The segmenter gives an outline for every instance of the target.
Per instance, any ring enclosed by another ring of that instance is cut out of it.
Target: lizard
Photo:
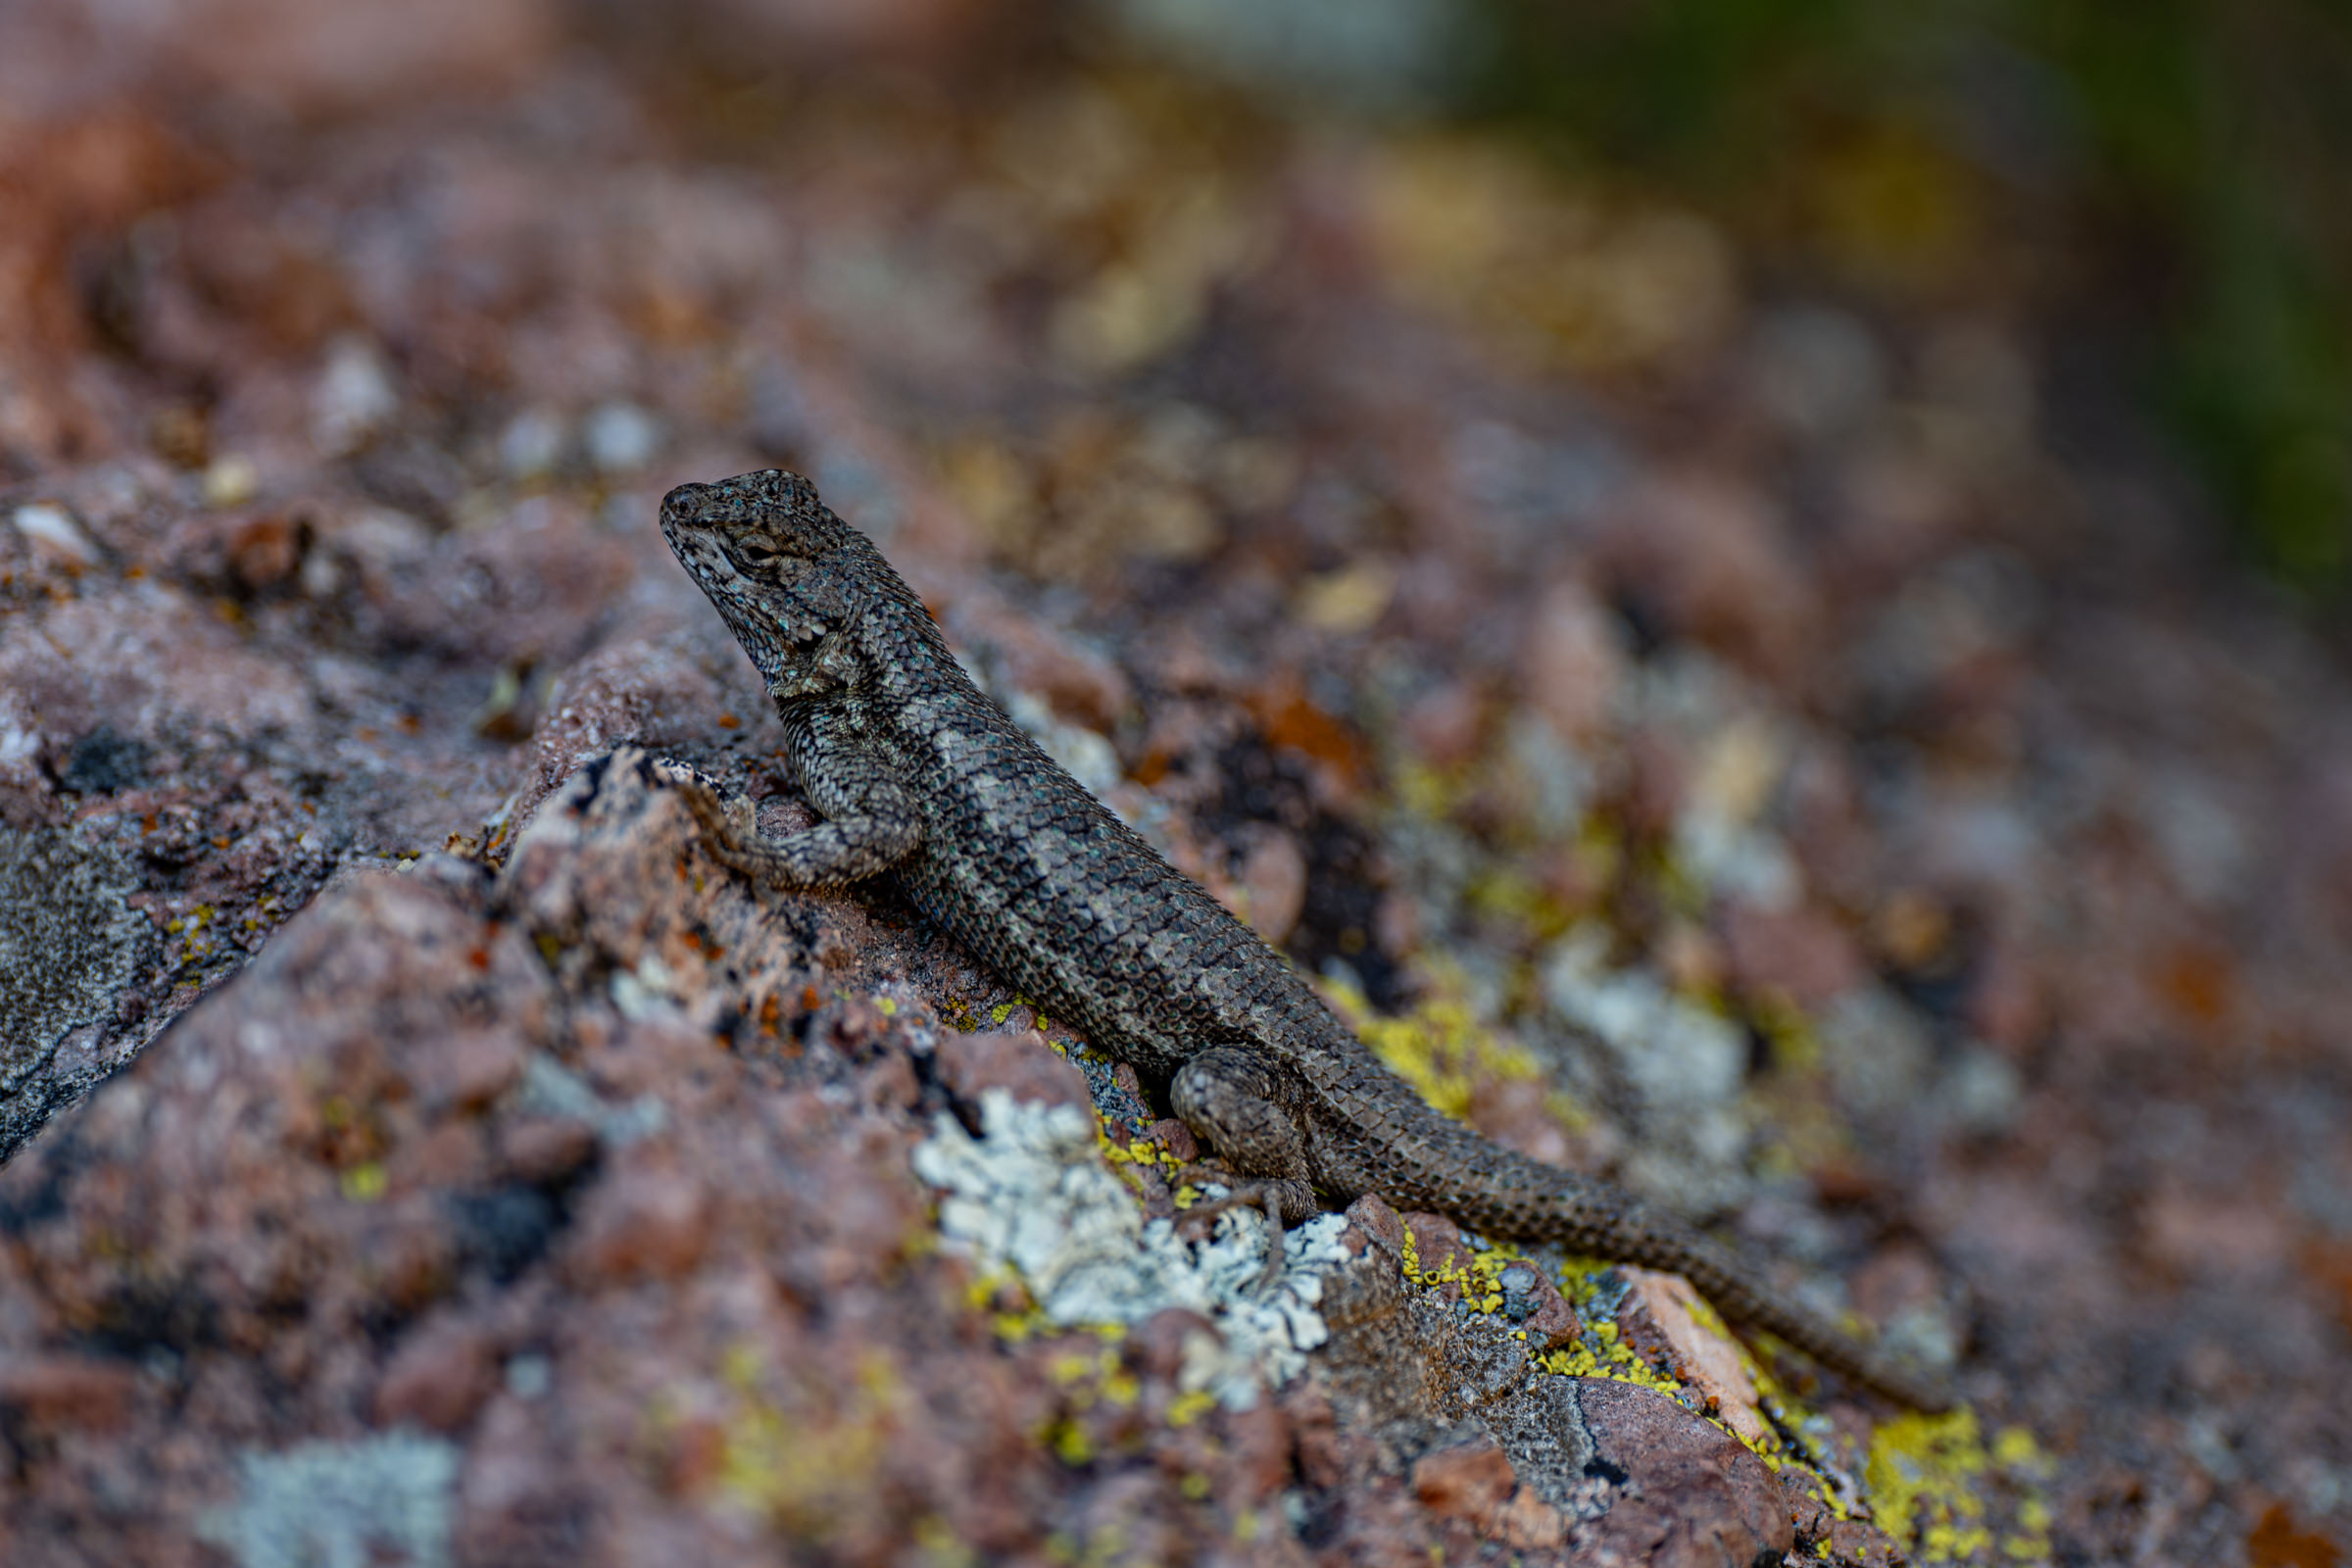
[[[1001,976],[1164,1090],[1171,1108],[1280,1227],[1371,1193],[1401,1209],[1442,1212],[1493,1238],[1557,1243],[1588,1253],[1682,1274],[1724,1312],[1911,1406],[1939,1411],[1952,1397],[1941,1377],[1888,1357],[1781,1289],[1732,1247],[1611,1184],[1517,1153],[1438,1111],[1374,1056],[1285,958],[1074,780],[967,675],[925,607],[873,543],[831,512],[806,477],[773,468],[669,490],[659,522],[675,558],[704,591],[762,677],[783,732],[788,772],[821,821],[776,838],[760,834],[748,798],[722,799],[709,782],[681,768],[670,776],[717,861],[764,886],[826,892],[893,873],[914,905]]]

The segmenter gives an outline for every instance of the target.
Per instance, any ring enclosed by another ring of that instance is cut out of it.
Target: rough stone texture
[[[1408,1464],[1413,1494],[1442,1524],[1448,1552],[1477,1552],[1479,1542],[1566,1552],[1568,1561],[1598,1563],[1747,1564],[1789,1552],[1796,1540],[1791,1512],[1775,1473],[1737,1439],[1653,1391],[1604,1379],[1531,1375],[1524,1348],[1484,1320],[1447,1311],[1438,1295],[1398,1291],[1383,1247],[1364,1251],[1350,1289],[1332,1317],[1341,1330],[1325,1362],[1333,1395],[1354,1427]]]
[[[1490,1440],[1426,1454],[1414,1462],[1411,1472],[1413,1491],[1422,1505],[1441,1518],[1484,1519],[1500,1508],[1517,1488],[1517,1477],[1507,1457]]]
[[[1778,1483],[1763,1462],[1728,1436],[1651,1392],[1604,1380],[1578,1380],[1577,1403],[1594,1446],[1594,1461],[1606,1472],[1621,1472],[1640,1488],[1640,1497],[1627,1496],[1609,1509],[1586,1537],[1591,1560],[1669,1564],[1677,1568],[1712,1568],[1767,1561],[1790,1551],[1794,1544],[1791,1522]]]
[[[942,1035],[934,1051],[939,1081],[960,1101],[976,1107],[987,1089],[1004,1089],[1017,1100],[1091,1108],[1086,1077],[1080,1069],[1051,1052],[1043,1035],[1032,1029],[1019,1034],[948,1032]]]
[[[448,1542],[464,1560],[537,1561],[576,1539],[614,1544],[649,1528],[720,1551],[742,1510],[810,1548],[866,1555],[911,1507],[970,1542],[1011,1547],[1037,1539],[998,1489],[1052,1455],[1016,1440],[1069,1381],[1032,1376],[1046,1346],[966,1382],[955,1265],[924,1255],[926,1200],[905,1157],[926,1108],[1017,1083],[1056,1104],[1083,1103],[1084,1077],[1036,1035],[961,1035],[936,1022],[943,1007],[990,1000],[936,939],[876,929],[842,905],[755,894],[717,871],[641,752],[586,766],[523,835],[501,873],[446,855],[355,877],[323,896],[151,1054],[0,1175],[0,1286],[10,1306],[0,1379],[17,1467],[0,1499],[10,1562],[78,1561],[63,1548],[174,1562],[201,1537],[260,1562],[252,1531]],[[1363,1249],[1346,1290],[1359,1303],[1338,1376],[1390,1387],[1327,1490],[1349,1520],[1367,1469],[1464,1420],[1498,1442],[1496,1475],[1447,1481],[1449,1459],[1416,1459],[1411,1484],[1433,1516],[1516,1547],[1557,1546],[1620,1506],[1587,1482],[1598,1454],[1645,1508],[1626,1540],[1735,1537],[1718,1493],[1742,1496],[1744,1450],[1673,1406],[1636,1419],[1575,1381],[1536,1376],[1518,1345],[1406,1291],[1387,1251]],[[1224,1411],[1225,1495],[1257,1507],[1291,1483],[1286,1428]],[[323,1465],[417,1490],[412,1511],[340,1526],[279,1517],[361,1484]],[[1136,1337],[1145,1408],[1176,1399],[1184,1356],[1155,1361]],[[1078,1514],[1151,1508],[1128,1479],[1108,1478]],[[454,1447],[368,1450],[370,1428],[440,1433]],[[87,1511],[130,1475],[150,1477],[131,1516]],[[1179,1555],[1200,1522],[1166,1519],[1161,1539]],[[1189,1425],[1122,1441],[1191,1443]],[[1449,1244],[1420,1215],[1428,1257]]]
[[[862,1001],[884,978],[850,954],[875,944],[820,908],[779,921],[698,858],[674,799],[593,768],[521,843],[502,877],[449,857],[358,876],[321,899],[152,1057],[0,1176],[6,1190],[9,1408],[18,1472],[0,1508],[10,1561],[56,1561],[71,1519],[84,1549],[122,1560],[182,1561],[205,1508],[241,1494],[236,1456],[405,1423],[455,1436],[478,1458],[433,1503],[468,1560],[530,1561],[582,1538],[613,1543],[730,1483],[706,1470],[781,1419],[846,1446],[817,1459],[819,1473],[756,1480],[748,1505],[834,1544],[888,1526],[848,1498],[864,1475],[910,1475],[933,1452],[942,1506],[1002,1439],[880,1438],[879,1368],[901,1364],[901,1329],[956,1357],[952,1266],[906,1267],[927,1204],[905,1160],[916,1094],[905,1053],[931,1025]],[[140,1475],[140,1508],[102,1526],[82,1501]],[[1011,1388],[967,1389],[974,1420],[1022,1422]],[[37,1346],[104,1346],[95,1362]],[[103,1191],[82,1192],[74,1171],[107,1172]]]
[[[71,1096],[87,1087],[87,1079],[52,1069],[54,1057],[77,1029],[97,1034],[101,1020],[121,1006],[125,983],[151,934],[124,898],[136,885],[130,868],[120,858],[57,830],[0,828],[0,967],[12,978],[0,998],[0,1101],[14,1109],[27,1081],[38,1075],[58,1086],[54,1093]],[[25,1124],[0,1136],[12,1145],[29,1133],[49,1109],[46,1103],[21,1111]]]
[[[1618,1270],[1631,1287],[1615,1315],[1616,1324],[1639,1352],[1663,1361],[1703,1397],[1707,1410],[1748,1444],[1763,1444],[1769,1440],[1756,1385],[1730,1342],[1699,1319],[1708,1310],[1687,1281],[1677,1276],[1630,1266]]]
[[[1493,1315],[1402,1285],[1396,1218],[1360,1203],[1329,1354],[1245,1418],[1182,1388],[1204,1318],[1167,1311],[1122,1340],[1034,1332],[1022,1286],[948,1262],[906,1151],[969,1103],[943,1066],[955,1035],[1068,1035],[927,933],[886,887],[850,904],[752,898],[700,860],[671,806],[607,773],[606,816],[551,803],[597,759],[634,742],[757,795],[772,830],[797,821],[756,682],[650,525],[666,485],[784,462],[882,540],[989,686],[1174,861],[1274,922],[1426,1092],[1496,1137],[1686,1204],[1919,1354],[1955,1357],[1982,1441],[1974,1457],[1763,1347],[1768,1396],[1810,1455],[1782,1472],[1796,1559],[2313,1564],[2352,1544],[2352,681],[2332,649],[2214,564],[2161,473],[2070,448],[1932,374],[1954,355],[2043,365],[1993,267],[1964,316],[1740,296],[1737,268],[1660,318],[1658,235],[1738,253],[1736,229],[1532,167],[1505,146],[1231,114],[1231,99],[1087,49],[958,49],[948,6],[913,6],[883,74],[827,75],[713,2],[638,31],[614,9],[483,4],[383,48],[274,4],[92,8],[23,0],[0,22],[0,819],[11,866],[79,866],[0,900],[10,956],[0,1184],[0,1560],[231,1564],[276,1549],[482,1562],[1043,1560],[1594,1561],[1604,1530],[1652,1556],[1704,1544],[1576,1459],[1592,1407],[1530,1358],[1614,1354],[1615,1285],[1573,1275],[1548,1348],[1504,1278]],[[1653,1483],[1759,1543],[1730,1456],[1686,1410]],[[1148,1213],[1176,1213],[1150,1134],[1165,1101],[1076,1054]],[[1494,1514],[1438,1520],[1415,1493],[1416,1463],[1486,1443],[1514,1475]],[[1609,305],[1608,277],[1648,287],[1644,329]]]

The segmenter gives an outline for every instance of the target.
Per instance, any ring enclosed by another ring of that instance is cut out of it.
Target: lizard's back
[[[1105,1050],[1162,1075],[1211,1044],[1246,1044],[1288,1059],[1304,1038],[1327,1050],[1363,1051],[1284,958],[1072,779],[1032,739],[952,666],[886,719],[896,754],[906,759],[927,822],[924,846],[900,866],[900,877],[919,906],[1054,1013],[1066,1016]]]

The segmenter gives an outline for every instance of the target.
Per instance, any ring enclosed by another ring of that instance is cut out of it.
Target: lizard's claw
[[[698,771],[677,762],[664,761],[656,763],[657,777],[681,798],[722,859],[726,849],[757,837],[756,808],[748,796],[738,795],[722,799],[714,785]]]
[[[1217,1216],[1237,1208],[1253,1208],[1262,1213],[1267,1225],[1267,1260],[1257,1286],[1261,1293],[1271,1291],[1282,1275],[1285,1260],[1283,1208],[1284,1185],[1277,1181],[1236,1176],[1219,1166],[1188,1166],[1180,1174],[1184,1182],[1212,1181],[1229,1189],[1225,1197],[1200,1200],[1180,1211],[1177,1217],[1180,1227],[1200,1220],[1200,1234],[1205,1238]]]

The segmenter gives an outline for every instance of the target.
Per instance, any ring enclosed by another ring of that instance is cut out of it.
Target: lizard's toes
[[[700,773],[688,764],[669,759],[657,759],[651,764],[653,776],[657,783],[684,794],[699,789],[708,790],[708,785]]]
[[[1282,1181],[1237,1176],[1220,1168],[1188,1167],[1188,1180],[1192,1170],[1228,1188],[1227,1197],[1199,1200],[1177,1213],[1178,1226],[1204,1238],[1213,1232],[1214,1219],[1226,1212],[1243,1208],[1260,1213],[1266,1222],[1266,1261],[1258,1282],[1260,1292],[1271,1290],[1281,1278],[1284,1266],[1284,1212],[1287,1185]]]
[[[657,777],[679,797],[714,847],[752,838],[756,833],[756,810],[749,798],[741,796],[723,799],[709,779],[682,763],[657,762]]]
[[[726,810],[717,793],[709,782],[697,774],[681,769],[662,781],[676,793],[692,812],[707,825],[724,822]]]

